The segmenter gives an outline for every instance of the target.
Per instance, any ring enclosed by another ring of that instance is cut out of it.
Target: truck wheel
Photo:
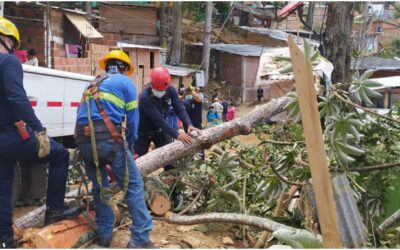
[[[21,168],[19,163],[17,162],[15,165],[14,169],[14,173],[12,190],[12,194],[11,203],[12,207],[14,207],[19,197],[21,190],[22,184],[21,186],[22,181],[21,176]]]

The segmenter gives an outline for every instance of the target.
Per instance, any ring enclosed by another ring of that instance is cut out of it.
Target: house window
[[[150,52],[150,69],[154,68],[154,52]]]
[[[83,49],[82,51],[83,45],[80,33],[71,22],[71,21],[66,18],[64,18],[63,27],[64,25],[64,41],[65,47],[66,57],[71,58],[79,58],[83,57]]]

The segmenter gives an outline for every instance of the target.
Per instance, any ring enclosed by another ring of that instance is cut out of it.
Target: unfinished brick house
[[[118,48],[118,42],[126,42],[135,47],[135,51],[128,52],[132,60],[138,62],[135,74],[131,78],[138,82],[144,81],[139,77],[147,76],[147,68],[144,75],[139,69],[139,65],[150,63],[152,55],[154,65],[159,66],[159,48],[153,49],[145,48],[133,43],[150,44],[158,44],[157,27],[157,8],[132,5],[127,5],[98,3],[98,12],[105,16],[91,14],[78,10],[74,10],[32,2],[5,2],[4,16],[14,22],[20,31],[22,44],[25,50],[34,49],[38,54],[39,65],[45,67],[71,72],[93,75],[101,73],[98,67],[98,61],[109,51],[114,48]],[[128,16],[122,14],[116,15],[120,10]],[[120,30],[111,29],[120,26]],[[146,20],[141,19],[146,16]],[[140,18],[132,18],[135,16]]]

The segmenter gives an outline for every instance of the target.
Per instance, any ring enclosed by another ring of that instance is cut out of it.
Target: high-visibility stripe
[[[71,102],[70,105],[72,107],[78,107],[80,103],[81,102]]]
[[[134,101],[128,102],[126,105],[126,110],[128,111],[134,109],[138,107],[138,101],[136,100]]]
[[[50,107],[62,107],[62,102],[50,101],[48,103],[47,101],[47,106]]]
[[[106,92],[99,92],[99,95],[100,99],[103,99],[111,102],[117,106],[118,107],[122,109],[125,107],[125,102],[123,100],[116,96],[110,93]]]

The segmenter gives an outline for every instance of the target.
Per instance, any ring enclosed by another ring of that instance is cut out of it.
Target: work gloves
[[[41,159],[46,157],[50,152],[51,147],[49,138],[47,135],[46,130],[40,132],[34,131],[34,134],[36,139],[38,150],[38,157],[41,158]]]

